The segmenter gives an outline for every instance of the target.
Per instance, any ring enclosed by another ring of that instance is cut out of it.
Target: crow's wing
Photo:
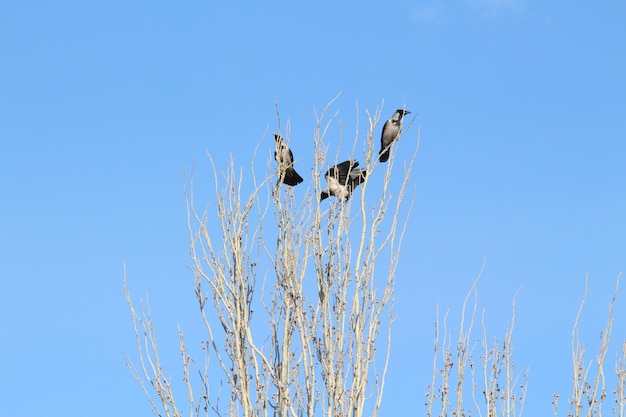
[[[284,183],[291,186],[294,186],[302,182],[303,182],[303,178],[297,173],[293,167],[289,167],[285,170],[284,177]]]
[[[329,182],[331,178],[336,181],[341,185],[346,185],[348,181],[348,173],[353,169],[359,165],[358,161],[347,160],[330,168],[325,175],[325,177]]]
[[[350,177],[348,187],[350,191],[352,191],[359,185],[364,182],[366,177],[367,173],[365,170],[359,169],[357,169],[350,172]]]

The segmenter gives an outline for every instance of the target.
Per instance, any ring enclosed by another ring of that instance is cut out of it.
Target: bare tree
[[[528,384],[528,373],[527,369],[517,370],[513,358],[513,333],[515,321],[516,298],[513,299],[511,322],[502,339],[488,339],[484,310],[481,316],[482,336],[477,343],[471,344],[471,337],[476,317],[478,302],[477,285],[484,271],[480,271],[462,305],[460,327],[456,341],[448,334],[447,321],[448,315],[435,321],[434,354],[432,380],[426,393],[426,415],[442,417],[450,416],[515,417],[523,414]],[[609,305],[609,312],[606,326],[601,335],[596,361],[588,362],[584,360],[585,349],[578,336],[579,322],[587,296],[588,282],[572,330],[573,387],[571,396],[568,400],[570,408],[567,417],[594,416],[602,417],[607,398],[612,395],[612,416],[626,417],[626,342],[622,342],[614,366],[615,375],[609,378],[605,371],[605,361],[609,349],[613,326],[613,313],[621,277],[621,273],[617,279],[614,295]],[[555,393],[552,405],[554,415],[558,416],[559,395]]]
[[[477,286],[484,269],[484,265],[463,302],[461,313],[461,321],[455,347],[451,336],[447,332],[447,313],[441,322],[438,317],[435,324],[433,372],[432,381],[426,394],[426,402],[427,416],[455,416],[459,417],[477,415],[483,417],[513,417],[522,415],[528,382],[526,369],[518,372],[513,361],[513,349],[512,336],[514,327],[516,299],[513,301],[510,325],[501,341],[496,338],[490,341],[485,323],[485,312],[481,313],[482,336],[480,340],[480,355],[476,356],[477,345],[471,344],[473,327],[475,323],[478,304],[478,291]],[[465,399],[466,393],[471,398],[471,402]],[[440,326],[444,326],[442,336]]]
[[[191,245],[190,250],[196,297],[206,332],[202,361],[195,361],[188,352],[181,330],[180,345],[186,400],[176,397],[171,379],[163,370],[149,310],[137,312],[126,290],[137,337],[138,365],[127,359],[127,364],[152,404],[153,412],[158,415],[179,416],[187,406],[189,415],[306,417],[319,416],[346,417],[377,416],[381,405],[390,352],[395,274],[410,209],[403,206],[419,143],[419,128],[414,151],[404,164],[400,179],[393,175],[394,162],[381,166],[376,160],[374,133],[381,113],[368,114],[363,156],[368,174],[364,182],[349,200],[319,201],[321,174],[336,162],[328,158],[327,134],[338,114],[327,116],[333,101],[316,117],[312,182],[305,197],[296,198],[295,189],[281,185],[279,172],[257,179],[254,170],[248,175],[232,161],[220,175],[210,155],[215,196],[204,211],[197,211],[194,199],[193,175],[187,202]],[[373,175],[382,178],[382,185],[369,183]],[[356,151],[360,138],[357,130],[352,153]]]
[[[571,338],[573,373],[573,382],[572,393],[569,399],[569,410],[568,417],[591,416],[602,416],[605,406],[605,401],[612,394],[614,399],[612,403],[612,415],[622,417],[626,416],[625,410],[626,402],[626,341],[622,342],[614,367],[615,377],[609,379],[605,373],[605,360],[610,347],[613,325],[614,308],[622,275],[621,272],[617,278],[613,297],[609,305],[607,322],[604,330],[600,334],[600,341],[595,361],[586,362],[584,358],[585,347],[579,338],[579,323],[588,294],[589,276],[586,277],[585,290],[573,325]],[[553,409],[554,415],[558,417],[558,404],[559,396],[554,394]],[[615,389],[607,391],[607,379],[616,380]]]

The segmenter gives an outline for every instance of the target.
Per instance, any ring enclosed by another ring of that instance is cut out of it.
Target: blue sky
[[[430,379],[434,312],[450,309],[450,327],[456,329],[461,303],[486,258],[486,268],[479,287],[480,307],[485,309],[491,336],[502,337],[514,294],[520,289],[514,338],[516,364],[530,369],[526,415],[548,415],[553,393],[561,393],[563,412],[571,389],[570,332],[589,272],[590,294],[580,334],[593,358],[617,276],[626,266],[626,3],[613,1],[595,3],[512,0],[436,0],[428,2],[246,3],[111,1],[5,2],[0,8],[0,214],[0,390],[1,414],[14,417],[41,415],[77,416],[150,415],[149,405],[124,366],[122,353],[134,354],[132,326],[122,292],[123,260],[127,265],[130,290],[135,298],[149,294],[160,340],[170,349],[172,367],[177,366],[177,324],[193,333],[198,324],[188,256],[188,237],[184,196],[185,171],[197,161],[198,171],[208,173],[207,148],[219,166],[232,154],[239,165],[247,165],[259,140],[270,150],[277,125],[274,103],[278,97],[283,124],[289,118],[293,153],[302,158],[311,152],[315,111],[341,92],[333,107],[344,124],[344,135],[352,139],[358,105],[360,122],[384,102],[383,118],[404,106],[417,113],[422,142],[412,179],[416,199],[398,271],[394,344],[382,415],[410,416],[423,414],[422,399]],[[623,293],[617,300],[614,339],[608,358],[614,359],[617,345],[626,339],[626,303]],[[397,154],[412,152],[415,129],[398,144]]]

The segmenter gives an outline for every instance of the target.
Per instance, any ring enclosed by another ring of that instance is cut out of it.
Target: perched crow
[[[360,163],[352,160],[348,160],[332,167],[326,172],[325,177],[328,183],[327,189],[321,192],[320,201],[325,199],[332,195],[345,200],[349,199],[353,190],[364,181],[367,174],[365,170],[361,169],[355,169]]]
[[[399,109],[393,114],[392,118],[386,121],[383,127],[381,137],[381,149],[379,155],[379,161],[384,162],[388,161],[389,157],[390,148],[393,142],[397,140],[402,128],[402,119],[404,115],[411,113],[411,112],[403,109]]]
[[[281,181],[290,186],[294,186],[304,181],[303,178],[297,173],[293,167],[294,160],[292,152],[285,143],[283,139],[280,135],[274,134],[276,148],[275,153],[275,158],[278,164],[279,172],[279,182]]]

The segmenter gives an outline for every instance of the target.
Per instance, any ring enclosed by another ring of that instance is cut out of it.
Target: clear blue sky
[[[274,102],[278,97],[283,120],[290,119],[293,153],[304,158],[311,148],[315,113],[341,91],[333,110],[338,111],[350,139],[358,100],[361,120],[384,101],[384,118],[403,105],[418,114],[422,144],[411,183],[416,186],[416,200],[398,271],[394,344],[382,416],[423,416],[423,401],[430,374],[435,308],[450,309],[450,328],[458,329],[459,306],[486,257],[486,270],[479,287],[481,308],[485,308],[491,336],[502,337],[513,297],[520,287],[514,343],[516,365],[530,368],[526,416],[549,415],[553,393],[561,393],[563,412],[571,389],[570,331],[589,272],[590,294],[581,333],[593,358],[618,273],[626,266],[626,3],[507,0],[452,0],[376,2],[291,2],[191,2],[108,1],[8,1],[0,5],[0,400],[2,417],[150,415],[149,405],[125,368],[122,353],[135,354],[131,322],[122,291],[122,261],[127,261],[130,290],[136,298],[149,293],[160,341],[170,345],[172,369],[178,366],[176,324],[192,332],[198,324],[188,257],[188,236],[183,192],[185,167],[207,167],[207,148],[219,166],[232,152],[238,164],[246,165],[260,138],[271,148],[276,124]],[[615,342],[626,339],[626,296],[624,287],[617,304]],[[398,153],[414,150],[415,131],[398,144]],[[608,354],[613,364],[616,343]]]

